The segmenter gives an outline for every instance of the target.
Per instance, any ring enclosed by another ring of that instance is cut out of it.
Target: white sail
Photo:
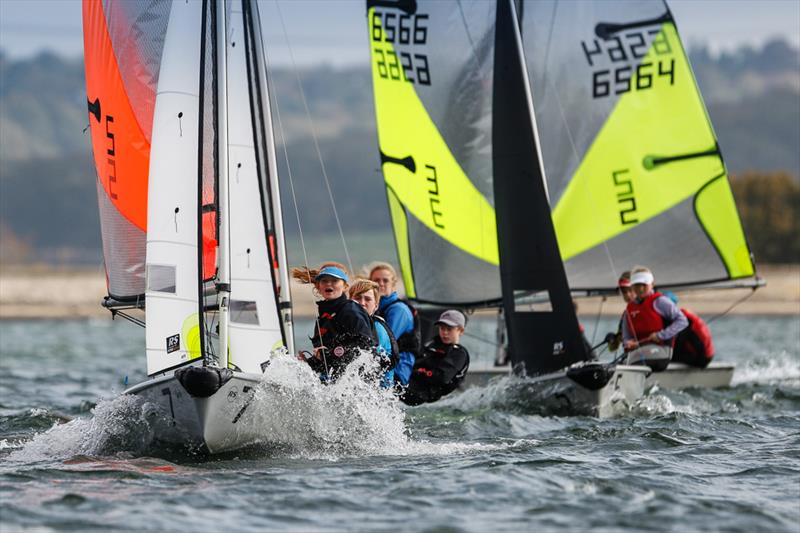
[[[228,19],[227,60],[227,94],[229,191],[230,253],[229,356],[229,364],[246,372],[261,373],[261,363],[266,361],[271,350],[284,344],[275,293],[275,287],[265,224],[265,203],[258,173],[254,143],[253,124],[246,57],[242,3],[234,2]]]
[[[154,113],[148,191],[148,228],[147,237],[146,336],[147,374],[153,375],[202,356],[199,321],[198,194],[198,153],[202,10],[202,2],[173,2],[164,46]]]

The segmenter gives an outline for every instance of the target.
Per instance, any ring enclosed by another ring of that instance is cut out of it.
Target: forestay
[[[467,305],[499,300],[498,248],[493,196],[491,155],[492,83],[494,52],[494,2],[414,1],[385,2],[378,0],[367,0],[373,84],[381,162],[406,294],[412,299],[444,305]]]
[[[619,274],[637,263],[653,267],[660,287],[697,285],[753,277],[754,265],[739,220],[719,147],[669,9],[663,1],[581,1],[563,2],[535,0],[522,2],[522,32],[556,232],[572,290],[613,291]]]

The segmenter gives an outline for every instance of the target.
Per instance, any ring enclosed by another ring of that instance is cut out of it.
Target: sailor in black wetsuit
[[[323,299],[316,302],[318,307],[318,315],[311,340],[314,347],[314,353],[305,352],[300,355],[320,376],[323,381],[333,380],[341,374],[346,366],[358,356],[359,349],[370,350],[375,346],[370,319],[365,310],[358,304],[348,298],[345,292],[348,286],[348,277],[343,265],[331,262],[323,264],[318,271],[306,268],[293,269],[293,275],[298,281],[314,284],[315,290]]]
[[[400,400],[409,405],[416,405],[435,401],[457,389],[466,375],[469,365],[469,355],[466,349],[459,344],[460,338],[464,331],[466,320],[464,315],[456,310],[447,310],[441,314],[436,323],[439,334],[424,346],[422,356],[416,359],[408,387],[402,395]]]

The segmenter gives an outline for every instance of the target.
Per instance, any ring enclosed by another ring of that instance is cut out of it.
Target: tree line
[[[783,172],[768,173],[752,171],[731,177],[731,186],[750,247],[758,263],[800,263],[800,230],[798,226],[800,207],[800,185],[789,173]]]

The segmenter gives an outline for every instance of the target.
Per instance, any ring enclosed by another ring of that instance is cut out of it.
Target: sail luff
[[[497,3],[492,137],[493,157],[494,195],[500,257],[500,273],[508,336],[508,348],[513,366],[528,374],[539,374],[560,369],[587,357],[566,278],[550,213],[534,122],[531,115],[530,92],[526,89],[527,75],[513,0],[502,0]],[[516,295],[528,292],[541,293],[545,299],[544,305],[526,308],[516,302]],[[529,113],[520,113],[519,109],[527,109]]]

